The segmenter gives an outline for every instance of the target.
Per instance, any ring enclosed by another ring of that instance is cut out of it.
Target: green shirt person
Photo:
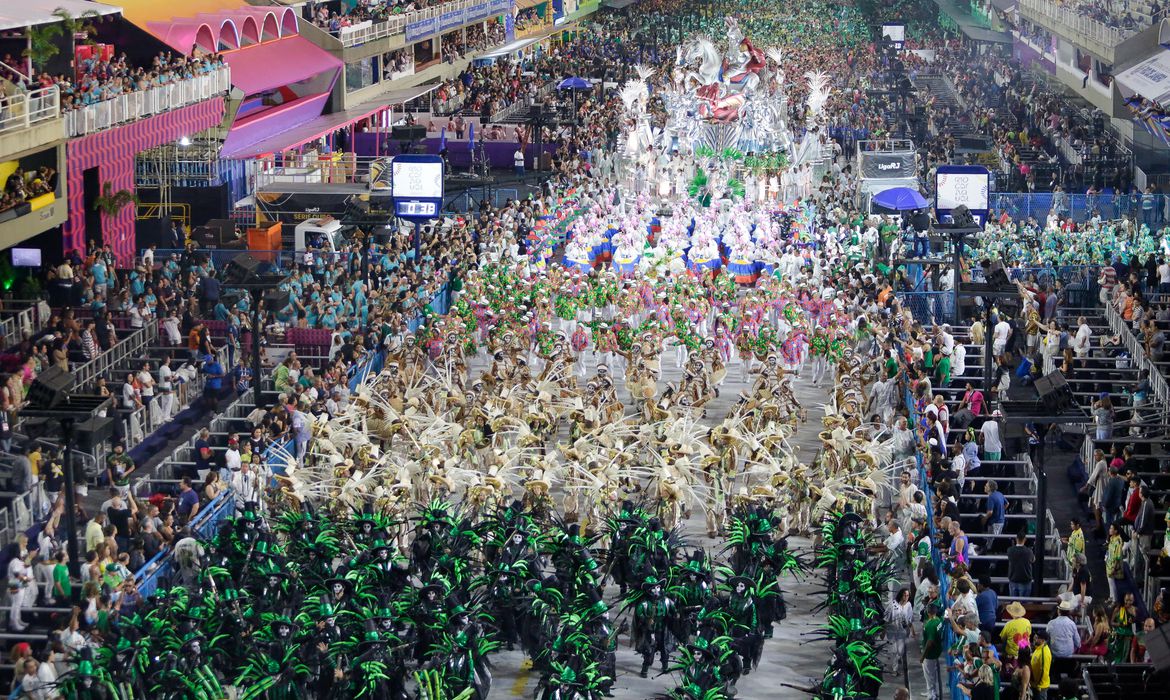
[[[58,605],[69,604],[72,600],[72,586],[67,564],[68,560],[68,556],[66,552],[62,551],[56,555],[56,563],[53,569],[53,598],[55,598]]]
[[[133,459],[125,452],[124,444],[118,443],[114,445],[113,452],[107,458],[107,477],[111,485],[121,488],[129,487],[130,475],[135,471],[136,467]]]

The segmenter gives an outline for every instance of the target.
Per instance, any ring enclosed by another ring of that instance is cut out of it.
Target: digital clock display
[[[397,212],[399,216],[416,217],[435,217],[437,210],[435,202],[407,201],[401,201],[397,203]]]

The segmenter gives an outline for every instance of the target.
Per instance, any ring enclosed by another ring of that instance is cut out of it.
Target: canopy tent
[[[903,211],[926,208],[929,202],[915,189],[910,187],[894,187],[880,192],[873,196],[872,203],[885,208],[899,211]]]
[[[18,29],[61,21],[59,17],[53,14],[55,10],[63,10],[75,18],[92,11],[104,16],[122,13],[122,8],[113,5],[91,2],[87,0],[15,0],[0,4],[0,30]]]
[[[585,79],[580,77],[568,77],[560,82],[557,86],[557,90],[564,90],[568,89],[577,90],[591,90],[593,87],[592,83]]]

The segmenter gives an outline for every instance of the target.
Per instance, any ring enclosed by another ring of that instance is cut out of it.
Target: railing
[[[550,81],[538,88],[534,95],[526,96],[505,107],[498,112],[491,115],[488,123],[498,123],[519,112],[525,112],[534,104],[542,101],[555,90],[557,81]]]
[[[34,333],[36,329],[37,309],[32,306],[0,319],[0,337],[2,337],[3,348],[9,348],[19,344],[26,336]]]
[[[39,485],[31,490],[18,496],[9,504],[0,509],[0,547],[5,547],[16,539],[17,534],[26,531],[39,516],[37,499],[35,495],[39,489]],[[43,490],[39,491],[43,498]]]
[[[1059,216],[1070,216],[1079,223],[1089,220],[1094,211],[1098,211],[1103,219],[1117,219],[1127,215],[1142,216],[1142,195],[1112,194],[1100,194],[1094,195],[1065,193],[1063,203],[1056,208]],[[993,193],[990,197],[990,208],[998,213],[1006,211],[1015,221],[1023,220],[1030,216],[1042,223],[1057,202],[1053,193]],[[1154,195],[1152,212],[1156,215],[1164,214],[1170,195]]]
[[[158,323],[149,323],[141,329],[137,329],[121,340],[115,345],[92,360],[77,367],[72,371],[76,387],[83,387],[97,377],[106,373],[127,357],[143,356],[146,348],[157,339],[159,334]]]
[[[924,325],[939,323],[948,323],[952,321],[955,308],[955,292],[951,291],[931,291],[897,292],[896,296],[904,306],[909,308],[915,320]]]
[[[1088,40],[1108,49],[1112,49],[1126,39],[1144,30],[1147,26],[1137,26],[1133,29],[1124,29],[1117,27],[1111,27],[1095,19],[1081,14],[1075,8],[1056,4],[1050,0],[1021,0],[1020,5],[1027,13],[1045,19],[1057,28],[1074,35],[1078,38]],[[1105,3],[1104,7],[1109,7],[1110,3]]]
[[[353,26],[341,28],[338,37],[344,47],[353,47],[384,38],[404,33],[406,25],[423,20],[437,18],[443,14],[484,4],[484,0],[457,0],[451,2],[391,17],[381,22],[363,22]]]
[[[1144,348],[1133,333],[1129,323],[1124,320],[1113,304],[1113,299],[1108,299],[1105,305],[1104,315],[1112,333],[1118,336],[1129,352],[1131,360],[1138,368],[1147,372],[1154,400],[1159,410],[1163,424],[1170,422],[1170,387],[1165,378],[1147,355]]]
[[[206,100],[227,92],[231,88],[230,69],[225,65],[207,74],[146,90],[119,95],[113,99],[83,106],[65,113],[67,135],[73,137],[85,135],[191,104]]]
[[[221,521],[235,512],[234,494],[231,489],[227,488],[200,510],[190,525],[195,535],[201,539],[206,539],[215,533]],[[170,575],[175,566],[173,548],[169,548],[156,555],[134,574],[139,593],[145,598],[154,594],[161,580]]]
[[[51,86],[0,98],[0,133],[25,129],[34,124],[56,119],[60,116],[60,94],[57,85]]]

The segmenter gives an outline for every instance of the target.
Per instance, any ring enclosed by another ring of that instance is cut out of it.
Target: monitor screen
[[[42,251],[37,248],[11,248],[12,264],[15,267],[40,267],[42,264]]]
[[[902,24],[884,24],[882,27],[882,36],[883,40],[891,42],[900,45],[905,41],[905,26]]]
[[[937,194],[936,207],[940,210],[950,210],[962,205],[973,211],[984,211],[988,209],[989,199],[988,193],[989,187],[989,176],[986,172],[980,173],[971,173],[939,172],[936,177]]]
[[[401,162],[396,159],[393,163],[392,196],[396,198],[426,198],[441,199],[443,195],[443,166],[441,162]]]

